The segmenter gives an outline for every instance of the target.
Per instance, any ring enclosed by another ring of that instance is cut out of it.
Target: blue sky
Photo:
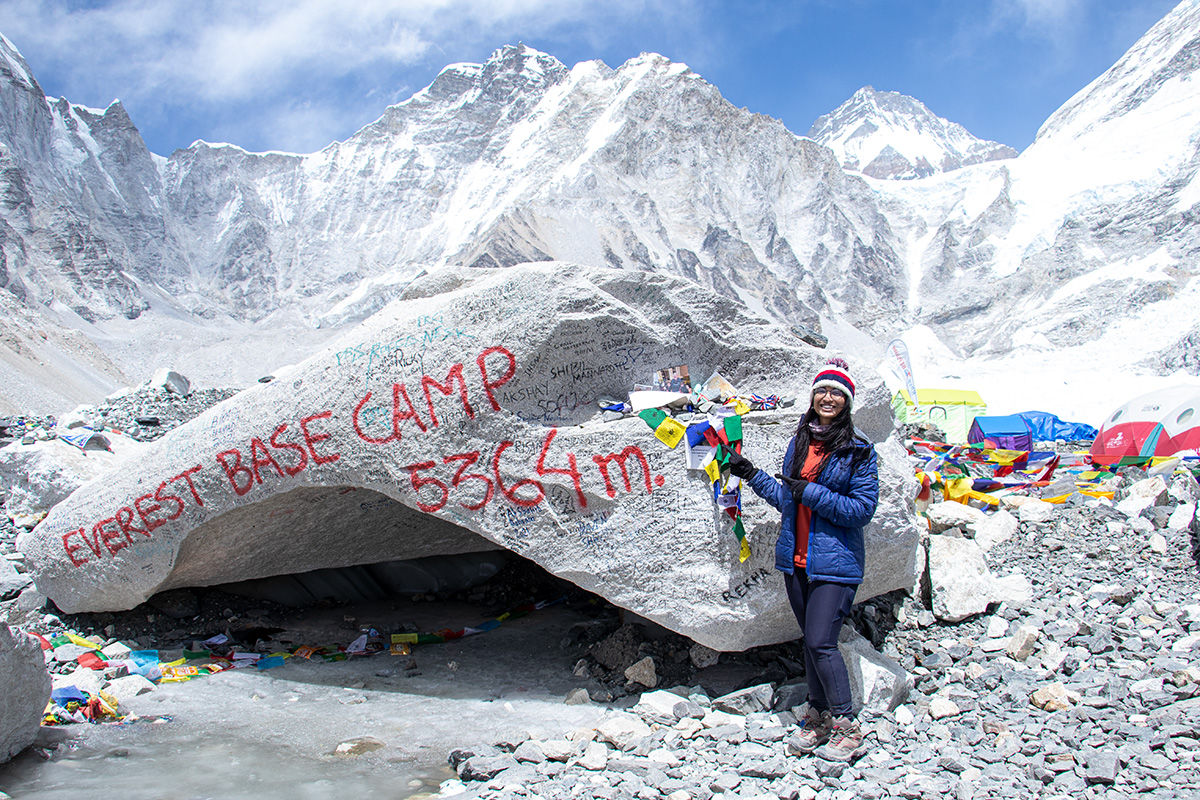
[[[349,135],[425,85],[448,63],[485,60],[499,46],[521,42],[551,54],[568,65],[596,58],[614,67],[646,50],[688,64],[736,105],[781,119],[792,131],[803,135],[818,116],[833,110],[863,85],[909,94],[976,135],[1022,149],[1032,141],[1040,124],[1062,103],[1115,62],[1151,26],[1175,6],[1174,0],[798,0],[791,2],[692,0],[342,0],[245,3],[231,0],[0,0],[0,30],[20,49],[46,94],[100,109],[119,97],[153,152],[165,155],[198,139],[230,142],[252,150],[311,152]]]

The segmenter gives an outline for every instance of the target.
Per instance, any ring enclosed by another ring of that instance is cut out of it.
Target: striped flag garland
[[[741,481],[730,475],[728,456],[722,453],[722,449],[716,446],[702,465],[713,485],[714,502],[733,519],[733,531],[739,542],[739,561],[744,562],[750,557],[751,551],[742,519],[741,498]],[[726,444],[740,454],[743,433],[741,416],[735,414],[723,418],[711,417],[700,434],[716,440],[716,444]]]
[[[698,465],[706,474],[713,487],[714,502],[733,519],[733,530],[739,542],[739,561],[744,562],[751,556],[751,550],[742,518],[741,499],[741,481],[730,474],[729,457],[720,446],[727,445],[740,454],[743,435],[742,415],[750,410],[750,405],[739,399],[734,407],[725,407],[727,416],[709,415],[707,419],[685,426],[660,408],[645,409],[637,414],[653,430],[656,437],[672,449],[686,439],[688,449],[689,468],[696,468],[700,453],[692,454],[692,448],[712,448]]]

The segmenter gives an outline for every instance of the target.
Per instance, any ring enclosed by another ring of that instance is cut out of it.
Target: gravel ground
[[[677,690],[694,703],[675,706],[674,713],[613,712],[614,716],[639,717],[644,727],[610,721],[560,740],[524,743],[494,742],[450,754],[462,780],[442,788],[465,797],[689,798],[960,798],[1200,798],[1200,625],[1195,534],[1156,526],[1167,547],[1156,547],[1122,515],[1103,505],[1064,507],[1051,522],[1021,525],[1020,534],[989,553],[991,562],[1026,575],[1034,587],[1033,600],[1022,608],[1005,607],[957,624],[942,624],[914,598],[880,598],[857,608],[857,624],[917,678],[916,691],[895,711],[864,711],[869,753],[851,765],[789,755],[785,742],[795,723],[779,686],[771,696],[776,709],[729,714],[711,712],[723,702],[696,688]],[[613,733],[633,726],[635,734]]]
[[[916,677],[916,690],[896,710],[863,712],[869,753],[850,765],[790,755],[786,743],[794,728],[803,662],[795,642],[715,658],[683,637],[647,626],[520,559],[487,584],[446,597],[408,596],[402,603],[470,602],[484,615],[563,593],[582,619],[554,644],[575,665],[571,675],[581,690],[569,702],[602,703],[607,719],[554,740],[512,736],[463,746],[447,754],[460,779],[444,782],[440,793],[471,797],[731,800],[735,798],[1055,798],[1200,798],[1200,605],[1196,524],[1171,528],[1173,505],[1153,507],[1130,519],[1109,504],[1075,498],[1043,523],[1022,522],[1017,535],[991,549],[987,559],[1001,573],[1023,572],[1033,587],[1032,601],[1017,608],[1001,604],[958,624],[940,623],[919,599],[897,592],[856,606],[851,624]],[[62,615],[10,593],[0,604],[0,617],[46,634],[64,630],[168,651],[221,632],[270,652],[278,635],[318,609],[292,609],[209,589],[168,592],[127,613]],[[95,419],[144,439],[161,435],[232,393],[217,389],[184,398],[144,388],[92,411]],[[645,657],[652,658],[659,687],[671,687],[683,705],[635,705],[647,687],[627,679],[624,669]],[[0,514],[0,551],[12,562],[14,530]],[[758,698],[759,706],[721,697],[740,688]],[[357,635],[356,620],[346,617],[345,642]],[[1130,468],[1124,486],[1145,474]],[[154,416],[159,425],[138,425],[136,419]]]

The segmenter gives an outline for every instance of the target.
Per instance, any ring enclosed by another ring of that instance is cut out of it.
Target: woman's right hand
[[[796,504],[803,504],[803,497],[804,491],[809,481],[799,478],[793,478],[785,476],[780,473],[776,473],[775,477],[780,480],[791,493]]]
[[[753,465],[751,461],[738,453],[731,446],[722,443],[720,446],[723,456],[727,457],[731,473],[736,477],[743,480],[748,480],[757,472],[757,468]]]

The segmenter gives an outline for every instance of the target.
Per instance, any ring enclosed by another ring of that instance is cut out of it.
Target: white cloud
[[[334,123],[338,118],[370,119],[382,111],[380,92],[392,102],[403,99],[400,88],[414,86],[404,71],[422,65],[426,81],[432,61],[441,67],[450,51],[481,53],[516,39],[558,35],[595,43],[613,39],[633,19],[679,20],[700,0],[611,0],[605,4],[581,0],[405,0],[250,2],[235,0],[111,0],[86,9],[71,0],[0,0],[0,28],[30,60],[35,76],[51,85],[46,88],[75,102],[102,107],[118,97],[145,120],[203,108],[222,123],[213,127],[232,131],[277,126],[280,134],[251,136],[251,141],[271,140],[270,148],[306,141],[313,149],[351,132]],[[314,126],[309,137],[302,136],[305,118]]]
[[[1026,26],[1032,30],[1052,32],[1071,20],[1082,10],[1082,0],[1006,0],[1023,19]]]

